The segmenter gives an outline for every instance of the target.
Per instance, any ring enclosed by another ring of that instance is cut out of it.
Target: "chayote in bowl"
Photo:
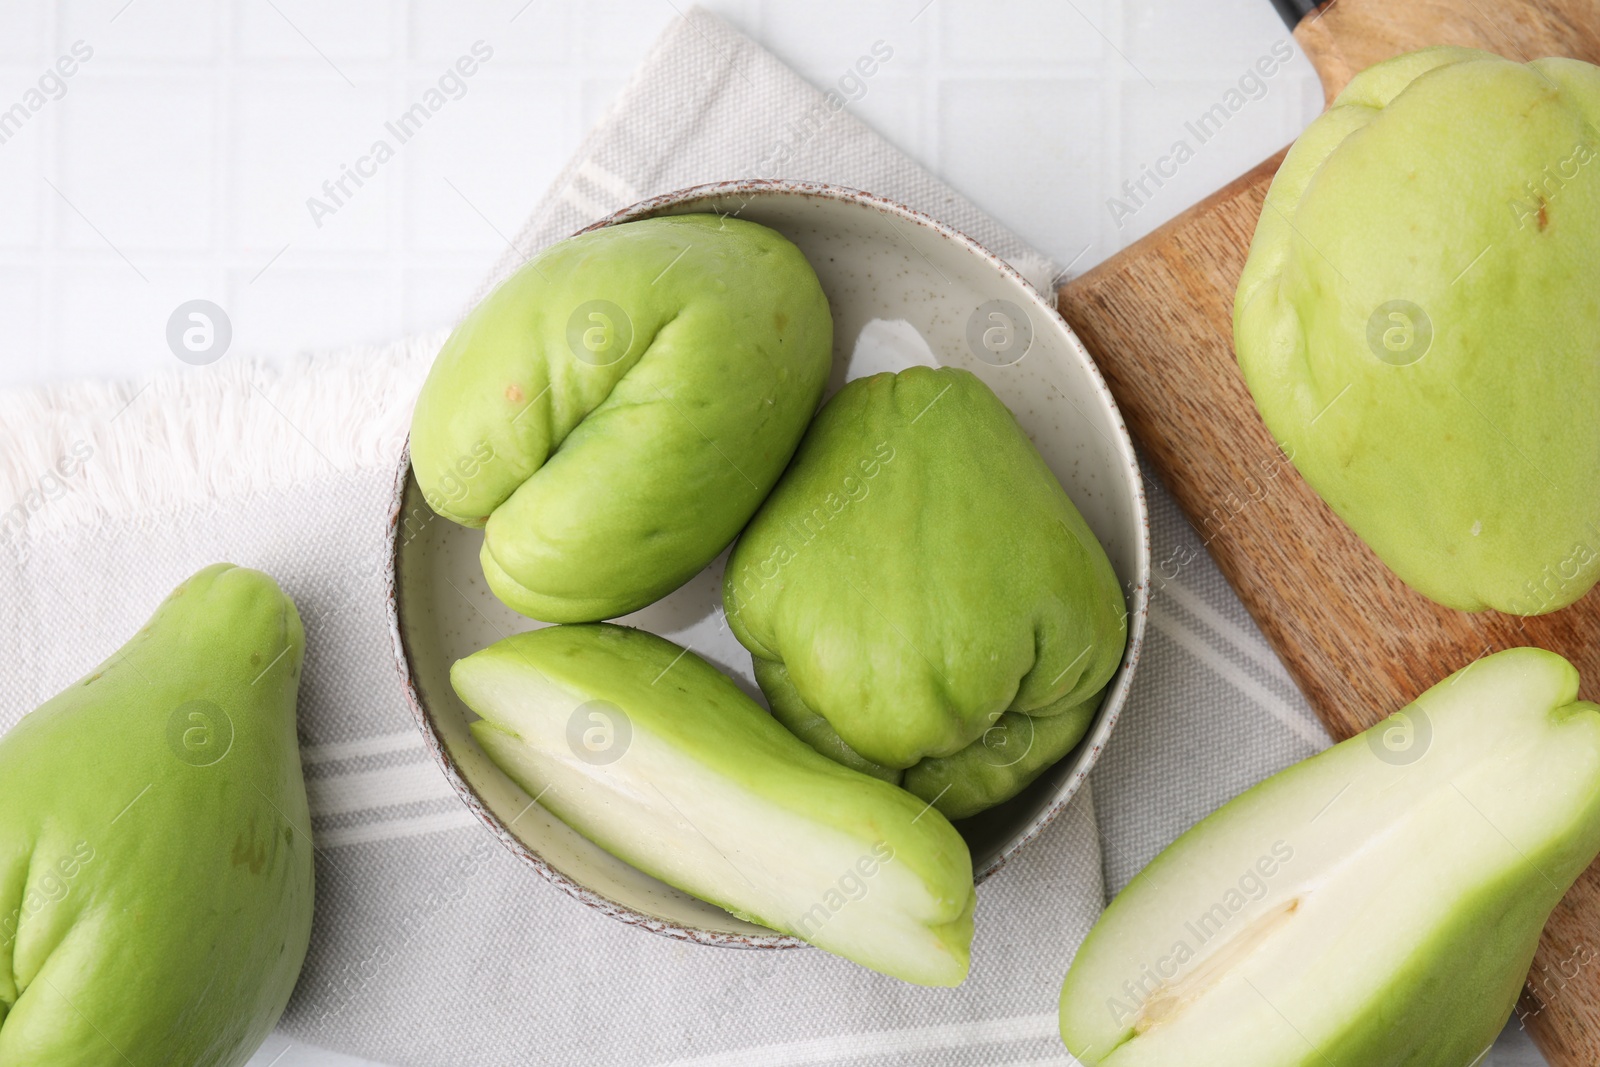
[[[1600,283],[1600,69],[1572,59],[1541,59],[1526,65],[1465,48],[1439,47],[1396,57],[1360,73],[1292,148],[1271,186],[1236,296],[1235,341],[1240,367],[1265,423],[1312,487],[1402,580],[1427,597],[1457,610],[1541,614],[1574,602],[1600,578]]]
[[[957,830],[913,796],[821,757],[785,730],[731,680],[691,651],[644,631],[608,624],[548,627],[513,635],[454,664],[450,682],[461,699],[481,717],[470,729],[495,765],[575,831],[634,867],[749,921],[805,940],[874,970],[925,986],[959,986],[968,973],[976,901],[969,850]],[[603,737],[581,732],[603,725]]]
[[[732,541],[780,476],[818,405],[831,365],[833,319],[815,273],[799,249],[778,233],[755,223],[711,215],[685,215],[603,227],[556,244],[532,259],[474,309],[441,349],[418,399],[409,440],[413,470],[425,497],[441,517],[486,531],[480,559],[490,588],[505,604],[530,617],[553,622],[590,621],[626,614],[665,596],[702,569]]]
[[[814,422],[789,469],[735,546],[724,575],[724,602],[731,631],[753,655],[756,676],[776,717],[815,749],[848,766],[902,785],[953,818],[966,817],[1013,796],[1079,742],[1125,649],[1126,613],[1119,582],[1103,549],[1010,411],[978,378],[965,370],[919,368],[852,381],[830,400]]]

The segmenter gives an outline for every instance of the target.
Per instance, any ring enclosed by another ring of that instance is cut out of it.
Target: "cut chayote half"
[[[1561,657],[1537,648],[1515,648],[1486,656],[1443,680],[1367,731],[1278,773],[1231,800],[1178,838],[1122,890],[1075,953],[1058,1001],[1063,1042],[1085,1067],[1465,1067],[1482,1062],[1522,995],[1540,935],[1557,903],[1600,852],[1600,707],[1578,699],[1578,672]]]
[[[452,521],[486,529],[481,559],[489,586],[510,608],[545,621],[585,621],[624,615],[668,594],[708,564],[738,533],[783,471],[818,403],[831,366],[832,320],[826,298],[805,256],[783,236],[758,224],[709,214],[632,221],[562,241],[539,254],[477,306],[443,346],[418,400],[409,443],[415,476],[433,510]]]
[[[639,869],[749,921],[806,939],[819,947],[904,981],[933,986],[959,986],[968,972],[975,903],[970,854],[960,834],[912,795],[820,757],[786,731],[717,669],[689,650],[645,632],[607,623],[543,628],[507,638],[454,664],[450,678],[459,697],[481,716],[472,732],[499,768],[581,835]]]
[[[817,750],[855,769],[901,784],[954,818],[971,815],[1014,795],[1079,742],[1122,655],[1126,638],[1124,600],[1107,555],[1011,413],[979,379],[965,370],[918,368],[851,381],[820,412],[784,477],[736,545],[724,576],[724,599],[731,631],[754,655],[756,676],[776,716]]]

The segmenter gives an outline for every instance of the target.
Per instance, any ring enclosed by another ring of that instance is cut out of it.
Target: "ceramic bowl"
[[[1145,631],[1149,567],[1148,526],[1141,478],[1129,436],[1101,375],[1054,307],[1006,263],[957,231],[906,207],[857,191],[805,183],[747,181],[698,187],[644,201],[596,224],[602,226],[653,216],[700,212],[732,214],[770,226],[798,245],[810,260],[830,301],[835,321],[835,364],[829,392],[863,374],[925,362],[963,367],[979,375],[1013,411],[1104,546],[1124,586],[1129,612],[1129,639],[1124,659],[1082,744],[1014,800],[957,825],[970,845],[978,881],[995,872],[1064,808],[1094,764],[1126,700]],[[489,760],[467,728],[475,716],[453,693],[447,675],[451,663],[514,632],[539,626],[501,605],[486,586],[478,564],[482,533],[433,518],[402,456],[393,500],[390,617],[397,661],[409,705],[431,751],[468,807],[511,851],[568,893],[613,917],[669,936],[710,944],[774,948],[800,944],[666,886],[584,840],[540,806]],[[719,604],[724,556],[661,602],[619,620],[689,646],[735,678],[758,701],[749,657],[727,630]]]

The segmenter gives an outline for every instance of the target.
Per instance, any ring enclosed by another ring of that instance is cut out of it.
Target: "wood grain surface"
[[[1324,723],[1339,739],[1358,732],[1397,709],[1451,671],[1497,649],[1531,644],[1561,652],[1580,669],[1588,698],[1600,697],[1600,588],[1560,613],[1527,619],[1491,613],[1469,615],[1438,606],[1404,586],[1315,494],[1283,456],[1256,411],[1233,357],[1231,314],[1233,296],[1270,181],[1282,159],[1282,152],[1117,256],[1060,289],[1060,310],[1096,357],[1134,435]],[[1334,0],[1294,32],[1318,70],[1330,101],[1355,72],[1392,55],[1434,43],[1473,46],[1523,60],[1558,54],[1600,63],[1600,1],[1585,0]],[[1592,867],[1561,903],[1547,927],[1518,1012],[1555,1067],[1600,1067],[1600,871]]]

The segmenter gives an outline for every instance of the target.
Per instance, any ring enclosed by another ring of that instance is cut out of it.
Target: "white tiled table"
[[[10,106],[79,40],[94,54],[0,151],[0,385],[99,375],[133,377],[177,366],[164,338],[167,318],[180,302],[212,299],[232,318],[234,352],[270,356],[381,340],[449,323],[542,192],[683,0],[412,0],[8,0],[0,6],[0,110]],[[895,54],[852,108],[887,137],[1060,261],[1085,270],[1290,141],[1322,105],[1310,65],[1299,55],[1122,226],[1106,204],[1286,33],[1264,0],[716,0],[708,4],[819,84],[831,83],[874,40],[888,41]],[[305,204],[477,39],[495,50],[465,89],[319,227]],[[252,1067],[359,1063],[273,1038]],[[1522,1067],[1543,1061],[1515,1034],[1493,1053],[1489,1067]]]

